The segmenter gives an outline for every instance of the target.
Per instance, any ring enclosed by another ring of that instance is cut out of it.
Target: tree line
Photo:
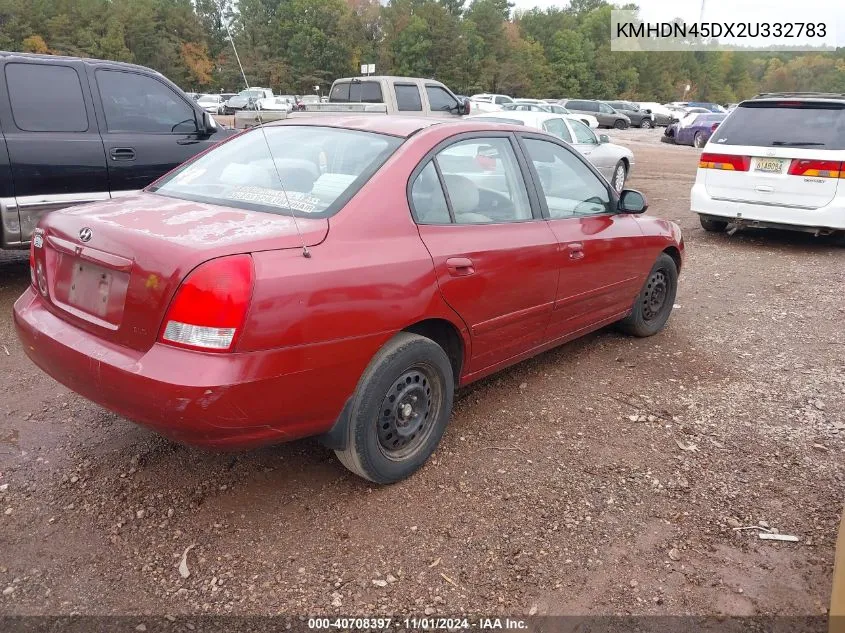
[[[526,97],[569,97],[668,101],[682,98],[730,103],[763,91],[806,90],[845,92],[845,49],[817,53],[685,52],[610,52],[610,5],[603,0],[571,0],[567,7],[515,12],[507,0],[389,0],[385,6],[374,0],[0,0],[0,50],[84,56],[132,62],[156,69],[188,91],[237,91],[244,86],[227,32],[229,26],[251,85],[270,87],[281,93],[311,94],[316,84],[324,91],[336,77],[360,74],[361,63],[375,63],[378,74],[433,77],[447,84],[457,93],[497,92]]]

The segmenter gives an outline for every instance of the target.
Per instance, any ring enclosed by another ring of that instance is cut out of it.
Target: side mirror
[[[599,144],[601,144],[610,143],[610,139],[608,135],[606,134],[599,134],[598,137]]]
[[[630,189],[626,189],[621,192],[617,208],[619,212],[636,214],[643,213],[648,209],[648,204],[644,195],[639,191]]]
[[[203,111],[202,114],[202,129],[201,131],[205,134],[209,135],[213,134],[217,131],[218,127],[216,120],[212,117],[210,113]]]

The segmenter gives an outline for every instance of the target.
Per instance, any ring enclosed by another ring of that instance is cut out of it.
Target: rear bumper
[[[731,222],[743,224],[775,225],[804,231],[809,230],[845,230],[845,199],[836,199],[831,204],[815,209],[805,209],[747,202],[738,202],[714,199],[707,193],[703,182],[695,182],[691,192],[691,210],[696,213],[721,218]]]
[[[247,353],[225,354],[203,353],[156,344],[146,353],[114,345],[69,324],[49,311],[31,287],[14,304],[14,320],[17,332],[30,359],[49,375],[89,400],[182,443],[221,449],[233,449],[282,442],[327,432],[337,420],[360,375],[379,343],[368,339]]]

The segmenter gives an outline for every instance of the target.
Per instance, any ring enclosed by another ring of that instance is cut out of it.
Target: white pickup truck
[[[269,111],[245,111],[236,113],[235,128],[251,127],[260,123],[291,117],[361,114],[390,114],[450,118],[470,114],[470,100],[457,98],[443,83],[429,79],[387,76],[372,76],[338,79],[332,85],[327,103],[307,103],[302,109],[291,112]]]

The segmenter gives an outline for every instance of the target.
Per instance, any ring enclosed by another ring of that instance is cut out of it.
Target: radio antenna
[[[261,114],[260,107],[256,100],[255,106],[258,120],[258,127],[261,131],[263,137],[280,186],[285,199],[285,203],[290,211],[298,235],[301,243],[303,257],[310,259],[311,255],[297,221],[296,211],[291,206],[289,198],[285,188],[268,139]],[[224,13],[222,4],[223,0],[219,0],[218,5],[218,10],[220,14],[221,20],[227,32],[228,38],[232,46],[234,54],[247,90],[251,89],[248,81],[235,44],[230,28],[229,23]]]

